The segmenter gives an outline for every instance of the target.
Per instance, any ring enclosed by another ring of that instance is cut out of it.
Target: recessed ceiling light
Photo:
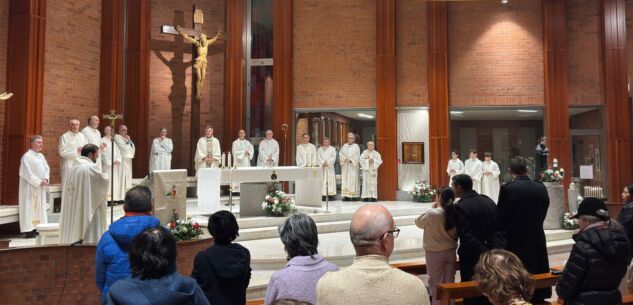
[[[375,118],[373,116],[362,113],[361,113],[356,114],[360,117],[365,118],[371,119]]]
[[[457,115],[465,113],[462,111],[450,111],[450,114]]]
[[[538,110],[524,109],[521,109],[517,110],[517,112],[524,113],[536,113],[540,112]]]
[[[503,4],[506,4],[510,1],[508,0],[501,0],[502,5]]]

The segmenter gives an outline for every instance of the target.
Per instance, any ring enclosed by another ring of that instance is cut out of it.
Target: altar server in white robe
[[[304,133],[302,136],[302,144],[297,145],[296,152],[296,158],[295,156],[297,166],[313,166],[317,164],[316,157],[316,146],[310,142],[310,137],[308,133]]]
[[[341,167],[342,178],[341,193],[344,201],[357,200],[360,195],[359,172],[359,164],[360,150],[358,145],[354,143],[355,137],[353,133],[348,133],[348,142],[341,147],[339,154],[339,160]]]
[[[323,144],[317,151],[317,159],[318,165],[322,168],[323,172],[322,192],[323,200],[325,200],[325,196],[336,196],[336,189],[335,170],[334,165],[336,161],[336,149],[330,145],[330,141],[328,137],[324,137],[322,143]]]
[[[30,144],[31,148],[22,156],[19,172],[20,179],[19,184],[19,217],[20,231],[26,234],[27,238],[35,237],[35,226],[39,224],[47,224],[46,199],[46,189],[49,184],[50,170],[46,160],[41,152],[43,148],[43,138],[39,134],[31,137]]]
[[[125,172],[122,166],[122,157],[117,144],[112,145],[112,134],[110,125],[104,128],[104,136],[101,142],[104,148],[100,152],[99,156],[101,156],[103,172],[111,177],[109,184],[114,183],[114,194],[111,199],[116,202],[120,202],[124,200],[125,195],[125,191],[121,185],[121,184],[125,179]],[[108,197],[111,197],[111,186],[108,184]],[[114,160],[112,157],[112,149],[114,149]],[[112,169],[115,171],[112,177]]]
[[[195,158],[196,177],[200,168],[216,168],[220,167],[221,163],[221,150],[219,140],[213,136],[213,127],[209,126],[206,126],[205,131],[205,136],[200,138],[197,143]]]
[[[238,138],[232,144],[232,156],[234,159],[235,166],[238,168],[251,167],[251,161],[254,155],[254,148],[250,141],[245,139],[246,133],[244,129],[240,129],[238,133]],[[240,183],[234,183],[232,187],[232,192],[240,192]]]
[[[448,163],[447,169],[446,171],[449,177],[449,181],[452,181],[452,177],[456,175],[461,174],[464,172],[464,164],[459,158],[459,154],[458,150],[453,150],[451,154],[451,158]]]
[[[375,144],[372,140],[367,143],[367,149],[363,151],[360,157],[359,162],[361,166],[363,175],[362,196],[363,201],[376,202],[377,198],[378,170],[382,162],[381,156],[379,152],[375,150]]]
[[[122,167],[125,174],[123,182],[121,184],[122,190],[125,194],[125,192],[132,187],[133,171],[133,160],[135,156],[135,145],[132,140],[128,133],[128,129],[126,125],[119,125],[119,133],[115,137],[115,142],[118,146],[122,157]]]
[[[482,188],[481,194],[490,197],[496,204],[498,201],[500,187],[499,176],[501,172],[497,163],[492,160],[492,154],[489,152],[485,152],[484,155],[483,169]]]
[[[155,170],[171,170],[171,163],[173,147],[173,143],[171,139],[167,137],[167,130],[165,127],[161,127],[159,137],[155,138],[153,141],[151,149],[150,158],[149,169],[151,174]]]
[[[101,134],[99,130],[99,125],[100,121],[98,116],[93,115],[88,118],[88,126],[84,127],[81,132],[86,138],[87,143],[93,144],[99,146],[100,150],[104,150],[101,141]],[[95,164],[102,170],[102,164],[101,157],[100,155]]]
[[[477,158],[478,153],[476,149],[470,149],[470,159],[466,160],[465,165],[464,174],[469,175],[473,182],[473,190],[481,194],[481,181],[483,174],[483,165],[481,161]]]
[[[81,151],[81,156],[75,160],[75,165],[70,172],[65,190],[61,208],[59,234],[60,244],[68,244],[81,240],[85,243],[96,244],[106,230],[106,200],[108,183],[109,179],[107,174],[101,172],[96,165],[95,162],[99,154],[98,146],[91,144],[86,144]]]
[[[74,164],[74,160],[79,157],[82,147],[87,143],[87,139],[83,134],[79,132],[80,122],[78,119],[70,119],[69,124],[70,130],[60,137],[58,141],[58,151],[61,158],[60,174],[61,176],[62,194],[63,192],[63,187],[66,182],[68,173]]]
[[[279,158],[279,145],[277,141],[273,137],[273,130],[267,130],[265,134],[265,139],[260,142],[258,149],[258,156],[257,167],[274,167],[278,166]]]

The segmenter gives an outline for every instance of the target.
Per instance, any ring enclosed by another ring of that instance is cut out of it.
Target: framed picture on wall
[[[402,142],[402,164],[424,164],[424,142]]]

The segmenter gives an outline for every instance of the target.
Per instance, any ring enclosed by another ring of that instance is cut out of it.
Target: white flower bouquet
[[[275,216],[283,216],[284,212],[294,212],[296,209],[295,202],[293,198],[284,192],[278,190],[270,193],[265,197],[262,203],[262,209],[266,210],[270,215]]]

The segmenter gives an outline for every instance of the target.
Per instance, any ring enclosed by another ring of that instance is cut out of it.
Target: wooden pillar
[[[125,76],[123,81],[124,99],[123,107],[124,121],[135,144],[136,150],[133,166],[134,177],[140,178],[148,175],[149,147],[151,140],[148,132],[149,102],[149,88],[150,28],[151,23],[150,0],[137,0],[135,1],[127,1],[127,25],[125,57]]]
[[[225,79],[225,110],[224,147],[223,151],[230,151],[233,139],[237,137],[237,131],[240,129],[248,129],[244,125],[244,71],[245,65],[243,45],[243,37],[245,17],[245,1],[226,1],[226,25],[229,38],[226,44]]]
[[[604,89],[605,94],[607,159],[608,187],[608,199],[610,203],[617,204],[621,203],[620,193],[624,186],[632,182],[631,152],[630,109],[628,102],[627,83],[626,33],[625,0],[601,0],[601,13],[603,45]],[[619,212],[619,208],[613,208]]]
[[[3,191],[2,204],[18,204],[19,175],[20,158],[30,146],[30,135],[42,133],[43,87],[46,15],[46,0],[10,0],[9,5],[9,13],[7,73],[7,91],[14,93],[13,99],[6,101],[3,167]]]
[[[446,175],[445,168],[449,160],[449,124],[450,120],[449,113],[448,80],[448,23],[447,2],[441,2],[429,1],[427,10],[428,18],[428,50],[429,108],[429,156],[430,184],[437,186],[448,185],[448,176]]]
[[[381,153],[383,162],[378,173],[378,194],[380,200],[395,200],[398,186],[397,159],[397,138],[396,87],[396,80],[395,11],[395,0],[377,0],[376,15],[376,124],[377,140],[376,147]]]
[[[567,59],[567,32],[565,0],[542,0],[543,12],[544,65],[546,116],[547,136],[548,146],[550,151],[548,163],[550,166],[554,158],[558,159],[560,168],[571,169],[571,149],[569,125]],[[566,175],[563,183],[565,193],[571,180],[571,175]]]
[[[99,108],[99,114],[107,114],[111,109],[121,114],[121,98],[123,47],[123,29],[124,25],[123,18],[123,0],[102,1],[101,51],[100,68],[100,80],[99,95],[100,99]],[[101,120],[101,125],[104,126],[111,124],[106,120]]]
[[[293,125],[292,118],[292,62],[293,58],[292,49],[292,0],[273,0],[273,63],[273,94],[274,102],[273,106],[272,129],[280,145],[280,160],[279,165],[289,165],[292,161],[292,129]],[[283,123],[288,125],[288,135],[285,141],[281,127]]]

